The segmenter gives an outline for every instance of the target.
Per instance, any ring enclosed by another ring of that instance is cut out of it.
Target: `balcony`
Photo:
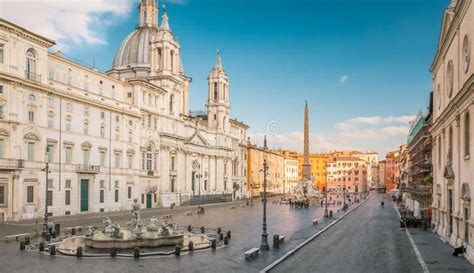
[[[25,70],[25,78],[26,78],[33,81],[37,82],[41,82],[41,75],[39,74],[34,73],[31,71]]]
[[[86,174],[96,174],[100,172],[100,166],[88,165],[76,165],[76,172]]]
[[[0,171],[11,171],[24,168],[24,160],[18,159],[0,159]]]
[[[147,176],[154,176],[154,171],[152,170],[148,170],[147,172]]]

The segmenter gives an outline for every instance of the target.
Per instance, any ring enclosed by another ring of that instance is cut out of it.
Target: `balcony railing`
[[[41,75],[39,74],[34,73],[31,71],[25,70],[25,77],[30,80],[38,82],[41,82]]]
[[[88,165],[76,165],[76,172],[81,173],[92,174],[96,174],[100,172],[100,166]]]
[[[147,176],[154,176],[154,171],[152,170],[148,170],[147,172]]]
[[[0,159],[0,170],[15,170],[24,168],[24,160],[20,159]]]

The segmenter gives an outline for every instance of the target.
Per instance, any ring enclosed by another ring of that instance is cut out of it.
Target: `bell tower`
[[[216,63],[210,73],[208,80],[208,101],[207,105],[208,115],[208,124],[209,128],[212,128],[219,132],[226,132],[230,129],[229,122],[229,114],[230,110],[229,95],[229,79],[223,67],[220,52],[218,49]]]

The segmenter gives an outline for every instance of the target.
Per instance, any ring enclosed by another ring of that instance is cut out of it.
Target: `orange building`
[[[321,191],[324,186],[325,186],[327,177],[327,163],[329,159],[329,154],[310,154],[309,159],[311,166],[311,174],[314,180],[315,186]],[[304,154],[297,154],[298,166],[298,177],[301,181],[302,177],[302,167],[304,159]]]

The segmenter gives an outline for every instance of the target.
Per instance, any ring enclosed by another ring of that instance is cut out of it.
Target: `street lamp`
[[[192,161],[193,170],[194,168],[197,172],[196,173],[196,178],[198,178],[198,192],[199,196],[198,209],[198,214],[203,213],[203,211],[201,207],[201,182],[202,174],[198,171],[200,171],[200,165],[198,160],[196,159]]]
[[[324,217],[329,217],[328,210],[328,182],[326,178],[325,196],[325,208]]]
[[[267,144],[266,135],[264,138],[264,148],[263,146],[264,152],[263,172],[264,176],[264,182],[263,203],[263,219],[262,230],[263,230],[262,234],[262,238],[260,248],[262,250],[269,250],[268,237],[267,231],[266,214],[266,209],[267,197],[266,193],[267,181],[267,176],[268,166],[266,154],[267,148]]]
[[[48,225],[48,176],[50,172],[49,167],[49,145],[47,145],[46,148],[45,160],[46,162],[45,168],[42,169],[42,171],[45,171],[45,175],[46,179],[45,184],[45,211],[44,215],[43,232],[43,236],[47,239],[49,234],[50,236]]]

